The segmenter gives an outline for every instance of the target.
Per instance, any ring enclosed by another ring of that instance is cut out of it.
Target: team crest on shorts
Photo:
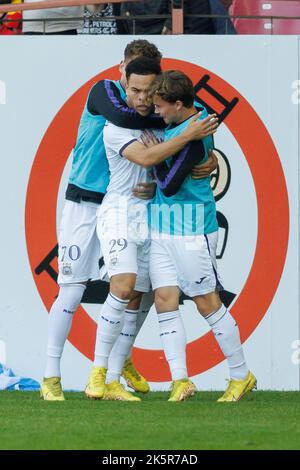
[[[71,263],[64,263],[62,267],[62,271],[63,275],[68,276],[68,275],[72,275],[72,270]]]
[[[116,255],[112,255],[110,258],[110,264],[114,266],[116,265],[118,260],[118,256]]]

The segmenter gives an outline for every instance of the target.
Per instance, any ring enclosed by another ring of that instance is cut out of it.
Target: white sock
[[[135,338],[136,338],[144,323],[146,319],[149,312],[149,310],[142,309],[140,308],[138,312],[136,324],[136,329]]]
[[[139,310],[132,310],[126,309],[125,311],[123,328],[113,347],[109,356],[108,365],[108,369],[106,377],[106,383],[110,383],[115,380],[119,381],[122,370],[126,359],[132,347],[136,334],[136,330],[137,318],[139,314]]]
[[[186,355],[186,335],[182,319],[179,310],[173,311],[158,314],[158,318],[160,334],[160,337],[162,341],[164,352],[170,368],[172,380],[178,380],[187,378]]]
[[[227,359],[230,373],[230,378],[238,380],[245,379],[249,371],[245,360],[242,345],[240,339],[239,329],[235,320],[223,304],[218,310],[205,317],[210,326],[219,345],[224,355]]]
[[[135,336],[133,340],[133,342],[128,354],[127,358],[128,360],[131,356],[132,347],[135,341],[135,340],[139,333],[146,319],[150,309],[153,304],[153,300],[149,305],[149,303],[148,299],[144,302],[145,293],[142,299],[141,305],[138,311],[137,319],[136,324],[136,331]]]
[[[73,315],[81,301],[86,286],[82,284],[65,284],[60,286],[59,294],[50,311],[48,326],[48,335],[47,356],[46,367],[44,377],[61,377],[60,364],[63,349],[71,327]]]
[[[143,294],[141,302],[137,319],[136,334],[136,338],[138,334],[144,323],[151,308],[154,303],[154,294],[153,292],[149,292]]]
[[[122,300],[110,293],[109,293],[100,313],[98,323],[96,339],[94,366],[97,367],[108,367],[108,358],[117,339],[122,330],[124,319],[124,312],[130,300]]]

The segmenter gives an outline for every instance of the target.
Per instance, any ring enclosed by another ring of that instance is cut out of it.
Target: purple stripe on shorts
[[[213,264],[212,259],[211,260],[212,266],[216,281],[216,285],[217,289],[223,290],[224,288],[220,281],[219,280],[216,270]],[[211,254],[209,245],[209,241],[207,236],[205,233],[204,236],[206,240],[208,251],[211,259]]]

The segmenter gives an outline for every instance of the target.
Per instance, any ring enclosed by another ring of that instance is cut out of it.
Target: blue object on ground
[[[15,375],[12,369],[8,368],[4,365],[0,363],[0,390],[11,390],[32,391],[36,391],[40,389],[40,384],[36,380],[29,378],[20,377]]]

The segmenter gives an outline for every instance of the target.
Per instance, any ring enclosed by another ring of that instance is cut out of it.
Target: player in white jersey
[[[136,315],[143,292],[147,292],[150,287],[148,268],[149,258],[149,250],[147,204],[143,204],[132,195],[132,188],[138,181],[147,182],[149,178],[145,169],[135,162],[138,154],[143,160],[143,165],[149,168],[154,164],[158,163],[182,148],[189,141],[197,138],[201,139],[206,132],[214,132],[208,120],[202,122],[195,124],[179,137],[156,146],[155,151],[147,150],[139,140],[142,132],[119,128],[109,123],[104,129],[104,140],[110,171],[110,184],[99,211],[99,220],[97,230],[100,240],[106,268],[110,277],[110,292],[99,316],[94,363],[103,370],[108,369],[103,399],[134,401],[141,400],[124,390],[119,381],[123,364],[121,356],[119,364],[114,361],[114,369],[110,367],[110,354],[121,331],[125,342],[130,350],[135,332]],[[148,59],[135,59],[126,67],[127,85],[126,91],[128,106],[134,109],[144,116],[148,115],[151,109],[147,95],[149,87],[160,70],[156,63]],[[129,300],[134,307],[128,311]],[[127,352],[125,347],[123,352],[125,360]]]
[[[111,176],[109,185],[101,206],[98,212],[99,216],[98,231],[106,268],[110,278],[114,275],[126,272],[137,272],[136,290],[143,292],[149,292],[148,258],[149,250],[147,206],[150,200],[142,201],[132,194],[132,188],[139,183],[147,183],[151,181],[148,170],[123,157],[122,151],[133,142],[141,138],[142,131],[121,128],[109,123],[104,130],[104,140]],[[138,246],[137,258],[135,254],[135,247]],[[140,273],[142,267],[143,274]]]

